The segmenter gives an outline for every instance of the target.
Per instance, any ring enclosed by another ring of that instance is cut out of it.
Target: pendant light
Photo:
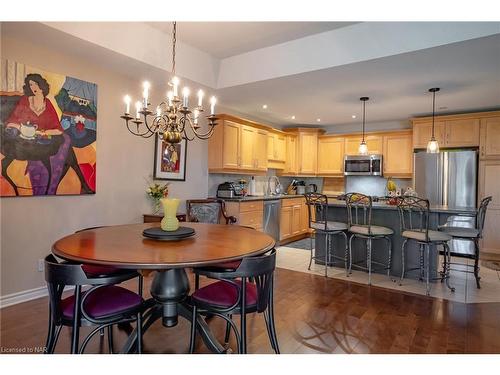
[[[369,99],[369,97],[361,97],[360,99],[363,103],[363,112],[362,131],[362,140],[360,144],[358,149],[358,153],[361,155],[367,155],[368,153],[368,149],[367,145],[365,141],[365,107],[366,103]]]
[[[436,92],[440,91],[440,88],[432,88],[427,91],[432,92],[433,96],[433,102],[432,123],[432,133],[431,138],[427,145],[427,153],[439,153],[439,145],[436,139],[435,138],[435,98]]]

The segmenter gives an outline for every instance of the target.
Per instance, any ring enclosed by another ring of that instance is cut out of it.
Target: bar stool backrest
[[[398,197],[398,205],[397,205],[400,217],[400,226],[401,232],[408,231],[417,231],[425,233],[425,242],[429,242],[429,200],[411,196]]]
[[[328,199],[326,195],[312,192],[304,195],[306,200],[306,204],[308,208],[309,228],[313,228],[313,224],[319,224],[315,226],[316,230],[318,226],[324,226],[325,231],[327,230],[328,220]]]
[[[368,227],[368,234],[371,235],[372,234],[371,227],[372,205],[372,197],[361,193],[349,193],[345,195],[347,211],[348,227],[357,226],[363,226]]]
[[[491,195],[482,199],[478,208],[476,218],[476,228],[478,229],[479,233],[479,238],[482,238],[482,231],[483,231],[486,214],[487,208],[492,199]]]

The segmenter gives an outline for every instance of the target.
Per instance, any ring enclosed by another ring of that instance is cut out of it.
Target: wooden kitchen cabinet
[[[482,198],[489,196],[493,198],[489,205],[487,210],[483,232],[483,238],[481,246],[481,250],[500,253],[500,233],[499,229],[500,217],[500,158],[496,160],[482,160],[479,164],[479,185],[478,204]]]
[[[299,135],[299,168],[298,170],[299,174],[314,175],[316,174],[317,164],[317,133],[313,132],[301,132]]]
[[[383,150],[383,137],[376,135],[365,135],[365,141],[367,145],[369,154],[382,154]],[[362,140],[362,136],[349,136],[345,138],[345,155],[359,155],[359,146]]]
[[[339,176],[343,175],[344,159],[345,139],[342,137],[321,136],[318,140],[318,163],[317,174],[321,176],[327,175],[330,176]]]
[[[221,124],[215,127],[214,133],[208,142],[208,164],[209,172],[250,173],[263,172],[267,171],[267,141],[268,131],[260,128],[239,123],[231,117],[227,119],[223,117]]]
[[[267,150],[268,160],[273,161],[281,162],[285,162],[286,158],[286,137],[284,134],[270,133],[268,135],[268,148]]]
[[[401,133],[396,133],[384,135],[383,140],[383,168],[384,176],[389,177],[408,178],[412,178],[413,170],[413,149],[412,142],[413,138],[411,132],[399,132]]]
[[[297,136],[291,134],[286,136],[286,157],[284,169],[282,174],[291,175],[298,174],[298,163],[297,159],[298,149],[298,143]]]
[[[480,124],[480,160],[495,159],[500,159],[500,116],[495,117],[490,117],[482,118]]]
[[[224,121],[223,128],[222,126],[223,135],[221,140],[223,145],[222,152],[222,168],[238,168],[239,166],[240,135],[240,131],[241,125],[231,121]],[[210,152],[209,154],[209,164],[210,162]]]
[[[249,226],[261,231],[262,231],[263,227],[263,214],[264,208],[262,199],[258,201],[247,201],[243,202],[231,201],[225,201],[225,205],[226,211],[229,216],[234,216],[237,220],[236,224],[245,226]]]
[[[305,203],[305,198],[301,197],[299,198],[289,198],[281,200],[280,225],[280,240],[285,240],[292,237],[302,235],[308,232],[308,214],[307,207]]]
[[[476,118],[471,118],[469,119],[463,119],[449,120],[445,121],[445,147],[475,147],[479,146],[480,130],[479,131],[480,120]]]
[[[426,149],[428,143],[431,138],[432,132],[432,121],[428,121],[420,123],[413,125],[413,147],[416,149]],[[445,139],[445,125],[444,121],[435,121],[435,128],[434,132],[435,134],[435,138],[440,146],[440,147],[444,147]]]

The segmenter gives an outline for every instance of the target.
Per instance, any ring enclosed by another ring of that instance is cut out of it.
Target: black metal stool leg
[[[191,331],[189,353],[194,353],[196,335],[197,317],[197,307],[193,306],[192,314]]]
[[[480,284],[479,267],[479,250],[480,252],[479,245],[477,237],[474,241],[475,249],[474,269],[474,274],[477,288],[479,289],[481,288]]]
[[[111,325],[107,327],[108,339],[109,354],[113,354],[114,350],[113,339],[113,326]]]
[[[408,241],[408,239],[405,239],[402,245],[402,270],[399,285],[402,286],[402,284],[405,274],[405,248]]]

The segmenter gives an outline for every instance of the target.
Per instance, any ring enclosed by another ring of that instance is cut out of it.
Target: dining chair
[[[431,230],[429,228],[429,200],[411,196],[398,197],[398,209],[400,217],[401,236],[405,239],[402,245],[402,271],[399,285],[401,285],[406,271],[420,269],[420,279],[422,280],[425,274],[426,288],[426,295],[430,295],[430,280],[446,280],[446,285],[453,293],[456,289],[449,284],[450,270],[449,264],[450,258],[450,249],[448,243],[453,237],[443,232]],[[444,268],[441,277],[433,278],[430,277],[430,266],[431,262],[430,255],[430,250],[431,246],[437,247],[441,245],[444,249]],[[405,270],[405,260],[406,246],[409,241],[415,242],[419,245],[420,259],[419,267]],[[427,261],[427,268],[425,272],[425,258]],[[427,251],[424,256],[424,249]]]
[[[45,353],[53,353],[61,330],[63,326],[72,327],[71,353],[83,353],[90,339],[98,332],[107,327],[121,323],[136,322],[138,335],[137,344],[137,352],[142,353],[142,312],[146,306],[141,295],[116,285],[122,282],[129,280],[138,276],[137,272],[133,273],[127,270],[122,272],[118,271],[106,276],[96,276],[85,273],[83,265],[66,262],[60,262],[52,255],[48,255],[45,259],[45,277],[49,294],[49,325]],[[79,330],[81,326],[97,326],[87,336],[79,347]],[[73,294],[63,299],[63,292],[66,286],[74,288]],[[91,286],[88,290],[82,291],[83,286]],[[112,341],[110,341],[110,352],[112,352]]]
[[[371,285],[372,263],[383,267],[390,278],[392,250],[392,241],[390,236],[393,234],[393,229],[386,227],[372,224],[372,197],[359,193],[348,193],[346,196],[346,202],[349,232],[350,233],[349,246],[349,257],[350,261],[349,270],[349,274],[353,266],[363,270],[368,271],[368,285]],[[366,267],[357,264],[353,262],[352,251],[352,239],[359,238],[366,241]],[[386,240],[388,247],[388,260],[386,264],[381,263],[373,260],[372,255],[373,250],[372,245],[372,241],[381,239]]]
[[[206,199],[186,200],[188,222],[189,221],[196,222],[217,224],[221,223],[230,224],[236,223],[236,217],[227,215],[225,208],[225,202],[221,199],[210,198]]]
[[[215,224],[224,223],[227,225],[236,223],[236,217],[227,215],[224,201],[221,199],[210,198],[206,199],[186,200],[188,222],[195,222]],[[234,271],[240,264],[241,260],[237,260],[213,265],[206,268],[210,271],[214,270],[225,271]],[[194,270],[195,278],[195,290],[199,288],[199,269],[195,268]]]
[[[466,264],[466,270],[460,269],[453,269],[453,271],[457,271],[469,273],[474,273],[477,288],[480,289],[479,263],[480,249],[479,242],[482,237],[487,208],[493,197],[489,196],[482,199],[476,213],[473,217],[475,223],[474,227],[468,227],[468,223],[466,219],[471,217],[455,216],[456,220],[439,227],[439,230],[450,235],[454,239],[468,241],[472,241],[474,244],[474,254],[450,253],[450,256],[467,258],[474,260],[474,265],[470,265]],[[446,257],[443,265],[443,272],[447,266]],[[460,263],[450,263],[449,266],[459,264],[462,266],[464,265]],[[473,271],[469,271],[469,267],[473,267]],[[460,222],[462,218],[464,225]]]
[[[190,353],[194,353],[198,314],[209,314],[220,317],[226,321],[225,345],[228,344],[231,328],[235,333],[239,353],[244,355],[247,351],[247,338],[246,315],[250,313],[262,313],[264,317],[268,335],[273,349],[276,353],[280,354],[274,319],[273,294],[273,278],[276,262],[276,250],[274,249],[263,255],[243,258],[238,268],[230,272],[206,271],[199,272],[217,281],[194,291],[190,298],[191,303],[193,307],[190,346]],[[232,319],[233,315],[240,315],[240,332]]]
[[[305,196],[308,213],[309,228],[313,230],[314,238],[316,238],[316,234],[321,234],[325,236],[325,253],[324,257],[325,267],[325,276],[327,278],[328,266],[331,262],[331,258],[344,261],[346,276],[349,276],[348,269],[349,258],[348,253],[348,240],[347,236],[348,224],[341,222],[328,220],[328,199],[326,195],[317,193],[306,193]],[[344,257],[334,255],[334,253],[332,237],[338,235],[344,237],[345,243]],[[310,260],[308,270],[310,270],[313,259],[319,259],[320,257],[316,256],[316,249],[313,249],[315,253],[313,257],[312,237],[311,235],[311,247]]]

